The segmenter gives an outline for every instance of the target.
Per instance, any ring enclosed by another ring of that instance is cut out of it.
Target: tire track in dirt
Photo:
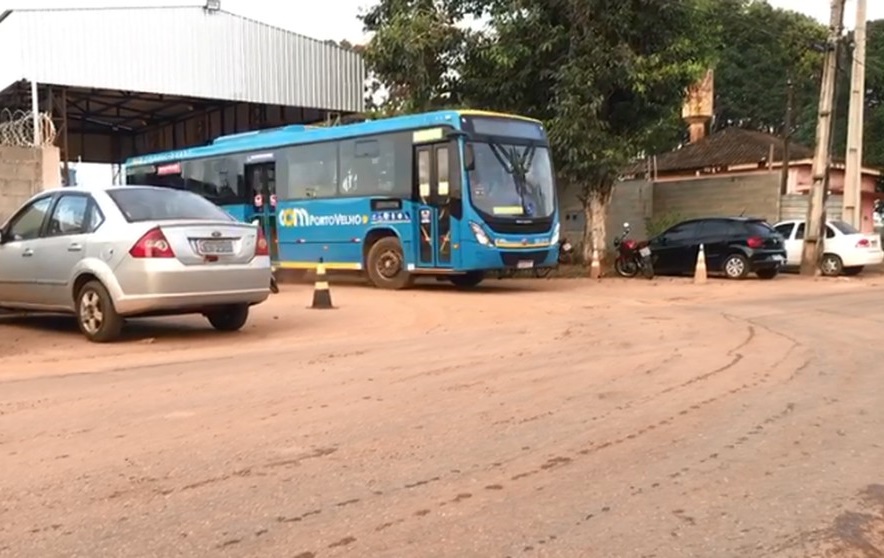
[[[548,458],[534,468],[510,474],[509,483],[517,483],[542,474],[552,473],[563,468],[573,466],[581,460],[628,443],[637,441],[644,435],[696,413],[726,397],[733,396],[745,391],[757,388],[770,381],[771,374],[753,373],[754,381],[746,382],[723,393],[695,403],[677,412],[621,436],[596,443],[575,452],[564,453]],[[731,361],[721,366],[659,392],[655,395],[642,399],[642,404],[647,404],[676,390],[689,388],[699,382],[706,381],[736,368],[754,371],[764,368],[751,360],[745,360],[741,351],[749,350],[756,337],[755,328],[747,328],[745,338],[730,350]],[[410,491],[438,483],[456,486],[463,475],[463,471],[454,470],[447,474],[405,483],[401,486],[400,490]],[[416,520],[420,520],[432,515],[432,507],[424,507],[410,516],[386,521],[374,527],[372,532],[378,532]],[[451,500],[438,503],[435,507],[440,508],[474,500],[474,494],[467,492],[457,492]],[[795,347],[786,347],[780,356],[767,364],[771,369],[780,366],[792,356]],[[486,470],[494,479],[498,478],[505,465],[502,461],[484,465],[480,470]],[[644,487],[634,487],[632,494],[636,496],[660,487],[667,479],[661,479]],[[506,483],[489,482],[484,485],[484,490],[488,492],[506,491]],[[791,409],[770,417],[765,421],[768,426],[783,418]],[[671,473],[669,481],[688,473],[690,468]],[[619,411],[634,410],[639,407],[631,405]],[[477,481],[475,468],[471,474],[473,482]],[[397,490],[384,492],[389,496]],[[581,522],[592,518],[584,517]],[[795,368],[802,367],[800,362]],[[706,463],[700,459],[699,464]]]

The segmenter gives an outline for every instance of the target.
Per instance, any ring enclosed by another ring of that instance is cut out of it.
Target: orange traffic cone
[[[327,280],[325,266],[321,257],[316,269],[316,276],[313,295],[312,309],[334,309],[332,302],[329,286]]]
[[[695,268],[694,281],[695,284],[705,284],[707,280],[707,268],[706,266],[704,244],[700,244]]]
[[[594,248],[592,252],[590,270],[590,279],[599,279],[601,275],[601,271],[598,252],[597,249]]]

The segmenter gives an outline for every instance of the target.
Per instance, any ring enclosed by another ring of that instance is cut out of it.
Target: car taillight
[[[867,239],[861,239],[857,242],[856,247],[859,248],[869,248],[870,246],[870,241]]]
[[[753,236],[748,238],[747,243],[748,247],[754,249],[758,249],[762,247],[764,243],[763,239],[757,236]]]
[[[269,246],[263,231],[259,226],[258,230],[258,234],[256,243],[255,256],[270,256]]]
[[[129,251],[130,255],[135,258],[174,258],[175,255],[169,243],[160,228],[153,228],[142,236]]]

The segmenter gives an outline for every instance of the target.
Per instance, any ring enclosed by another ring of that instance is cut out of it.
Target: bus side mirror
[[[473,145],[470,143],[465,145],[464,152],[464,166],[467,171],[471,171],[475,170],[475,155]]]

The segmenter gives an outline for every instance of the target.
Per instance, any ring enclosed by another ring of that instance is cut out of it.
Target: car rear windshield
[[[110,190],[106,191],[129,222],[184,220],[215,220],[232,221],[233,217],[217,206],[196,194],[185,191],[169,189],[129,187]]]
[[[770,225],[763,221],[747,221],[745,224],[747,230],[750,235],[765,236],[769,236],[776,233],[775,231]]]
[[[843,234],[848,235],[857,234],[860,232],[850,224],[846,222],[842,221],[832,221],[829,223]]]

